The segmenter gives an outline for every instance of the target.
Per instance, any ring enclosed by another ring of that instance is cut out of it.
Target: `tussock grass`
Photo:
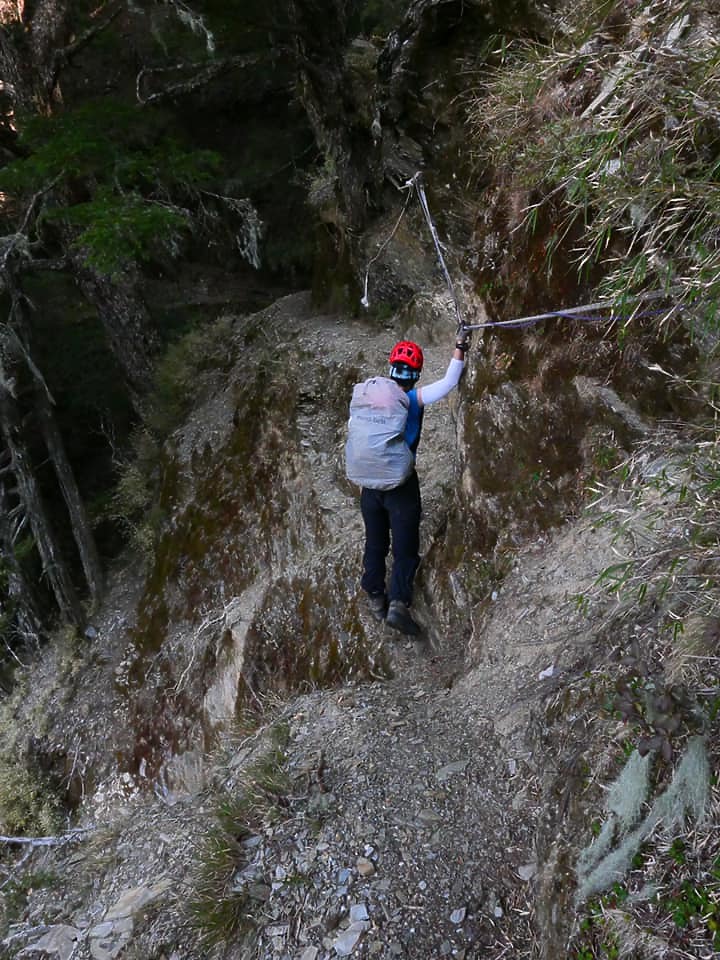
[[[646,819],[632,830],[622,845],[613,832],[606,865],[597,842],[577,861],[580,874],[589,856],[594,872],[584,885],[590,896],[581,911],[568,956],[590,960],[607,956],[647,958],[713,956],[720,950],[720,841],[717,836],[720,696],[720,509],[720,446],[712,422],[705,428],[668,430],[641,445],[595,485],[594,516],[613,529],[616,560],[605,569],[582,602],[583,609],[605,611],[604,631],[617,669],[607,708],[628,726],[628,744],[635,743],[652,767]],[[680,776],[691,746],[703,742],[709,750],[705,768]],[[673,814],[670,804],[678,795],[692,815]],[[608,820],[600,839],[608,839],[613,823]]]
[[[720,444],[712,432],[696,436],[696,442],[686,446],[686,453],[667,453],[682,444],[682,438],[670,432],[638,446],[631,455],[611,471],[607,482],[596,482],[591,490],[596,496],[590,508],[596,514],[598,524],[611,524],[615,532],[616,561],[602,572],[592,593],[595,598],[607,593],[614,594],[618,601],[614,616],[616,623],[637,618],[637,604],[653,605],[659,636],[677,641],[683,633],[686,619],[704,620],[709,628],[720,616],[720,592],[717,575],[720,556]]]
[[[231,942],[238,948],[249,948],[255,942],[257,925],[263,906],[263,888],[269,889],[271,878],[263,876],[261,864],[256,870],[251,867],[257,843],[261,843],[266,830],[290,815],[291,780],[285,768],[284,746],[287,734],[285,724],[277,724],[270,729],[270,746],[236,776],[231,776],[225,783],[216,800],[213,823],[198,851],[198,869],[192,885],[193,894],[188,904],[189,918],[204,947],[208,949]]]
[[[716,328],[716,304],[720,290],[720,114],[717,107],[720,84],[720,37],[715,20],[704,14],[705,3],[583,1],[560,8],[560,26],[550,46],[524,42],[498,51],[498,67],[470,96],[470,120],[477,166],[491,167],[508,189],[527,196],[517,228],[531,235],[541,221],[555,224],[546,246],[546,270],[551,274],[558,258],[571,257],[580,279],[598,284],[598,294],[624,307],[626,297],[649,289],[672,290],[674,302],[685,306],[701,328]]]

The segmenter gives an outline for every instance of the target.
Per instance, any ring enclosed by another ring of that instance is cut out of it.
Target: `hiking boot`
[[[420,627],[414,620],[410,614],[407,605],[397,600],[390,601],[385,623],[404,634],[410,636],[417,636],[420,632]]]
[[[385,620],[388,607],[387,606],[387,597],[383,594],[378,594],[374,595],[368,595],[367,600],[367,604],[369,611],[375,620],[381,622]]]

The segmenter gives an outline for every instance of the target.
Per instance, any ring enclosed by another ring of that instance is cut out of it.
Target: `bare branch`
[[[23,268],[25,272],[32,271],[60,271],[68,268],[68,261],[66,257],[52,258],[54,259],[44,258],[30,259],[26,261]]]
[[[3,643],[9,656],[16,661],[16,662],[20,667],[24,668],[28,665],[21,661],[20,659],[4,638],[3,639]]]
[[[142,106],[180,95],[186,95],[202,87],[224,71],[239,67],[243,68],[257,64],[262,58],[258,55],[252,56],[248,55],[229,58],[212,62],[198,68],[194,75],[185,80],[170,84],[162,90],[143,98],[141,88],[144,77],[151,73],[157,73],[161,71],[143,69],[138,74],[136,82],[136,93],[138,101]],[[180,63],[170,68],[166,68],[161,72],[195,69],[198,65]]]
[[[11,341],[15,343],[27,366],[33,377],[45,392],[51,405],[56,404],[45,379],[33,359],[22,340],[11,324],[4,324],[0,323],[0,331],[7,342]]]
[[[0,273],[5,273],[8,268],[8,261],[12,253],[20,247],[27,247],[28,241],[28,225],[33,214],[38,200],[49,192],[64,176],[64,171],[61,171],[52,181],[34,194],[28,203],[20,225],[16,232],[0,239],[0,242],[7,242],[0,257]]]
[[[0,835],[0,843],[8,845],[39,847],[59,846],[64,844],[81,840],[89,833],[93,832],[93,828],[78,828],[63,835],[57,836],[31,837],[20,837]]]
[[[53,65],[56,71],[61,66],[69,62],[73,55],[80,51],[85,46],[99,33],[106,29],[119,15],[123,11],[124,4],[119,3],[116,8],[103,20],[95,24],[83,32],[71,43],[60,49],[55,52],[53,60]]]

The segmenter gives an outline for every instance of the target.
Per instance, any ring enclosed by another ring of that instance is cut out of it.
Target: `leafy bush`
[[[148,260],[163,247],[172,251],[178,248],[181,231],[188,229],[190,224],[189,212],[169,205],[149,201],[137,194],[114,195],[110,190],[101,190],[91,201],[53,211],[47,219],[62,219],[66,224],[82,228],[73,242],[74,247],[84,253],[86,262],[104,274],[113,274],[128,262]]]
[[[22,131],[21,142],[29,155],[13,162],[0,171],[0,184],[3,190],[14,193],[29,193],[44,189],[59,177],[66,185],[90,180],[94,184],[109,184],[125,189],[195,182],[206,185],[219,170],[220,157],[208,150],[187,151],[176,141],[162,134],[163,117],[151,111],[144,111],[113,98],[101,98],[55,117],[33,117],[28,120]]]

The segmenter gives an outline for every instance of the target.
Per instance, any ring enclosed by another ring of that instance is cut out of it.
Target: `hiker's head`
[[[420,377],[424,359],[421,347],[416,343],[409,341],[399,341],[393,348],[389,356],[390,370],[389,376],[405,389],[410,389]]]

